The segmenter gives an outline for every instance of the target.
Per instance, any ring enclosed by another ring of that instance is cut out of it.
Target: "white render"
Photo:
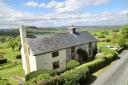
[[[58,71],[62,71],[66,69],[66,51],[64,48],[63,50],[59,50],[59,56],[53,57],[52,56],[52,52],[40,55],[37,55],[36,58],[36,62],[38,62],[37,65],[37,69],[46,69],[53,70],[53,62],[58,61],[59,61],[59,68],[55,70]]]

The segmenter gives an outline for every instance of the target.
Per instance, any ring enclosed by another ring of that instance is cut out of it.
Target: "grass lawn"
[[[2,67],[0,64],[0,75],[2,78],[3,79],[7,79],[9,82],[10,83],[13,85],[18,85],[18,81],[15,80],[11,77],[19,76],[20,77],[24,77],[24,73],[22,67],[21,60],[19,60],[17,65],[16,66],[14,62],[10,62],[5,64],[2,64]]]
[[[15,50],[14,52],[11,48],[7,47],[7,44],[5,43],[1,45],[0,46],[0,52],[4,53],[2,54],[6,59],[7,57],[8,62],[4,64],[0,64],[0,77],[2,77],[2,79],[6,79],[10,82],[8,83],[11,83],[11,85],[18,85],[18,81],[14,80],[13,77],[19,76],[17,77],[23,78],[24,76],[24,72],[23,72],[21,59],[19,59],[17,60],[17,64],[15,64],[16,59],[16,55],[21,53],[15,49]]]
[[[9,46],[8,48],[7,43],[3,43],[0,47],[0,52],[4,52],[3,56],[9,60],[7,61],[14,61],[16,57],[17,54],[20,54],[20,51],[17,51],[17,47],[14,52]]]

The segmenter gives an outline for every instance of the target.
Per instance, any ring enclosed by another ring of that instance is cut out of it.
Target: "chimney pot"
[[[71,34],[75,34],[76,32],[76,28],[72,25],[73,26],[69,27],[69,31]]]

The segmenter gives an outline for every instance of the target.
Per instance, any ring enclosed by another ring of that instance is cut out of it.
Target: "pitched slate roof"
[[[86,32],[81,32],[73,34],[69,33],[60,33],[51,35],[46,37],[47,36],[43,37],[45,36],[34,38],[25,38],[25,39],[29,45],[29,47],[30,47],[33,54],[34,55],[36,55],[44,53],[53,51],[66,48],[74,46],[83,44],[91,42],[95,42],[97,41],[90,33]]]

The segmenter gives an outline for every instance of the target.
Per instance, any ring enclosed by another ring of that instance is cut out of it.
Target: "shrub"
[[[0,60],[0,64],[6,63],[7,61],[7,59],[2,59],[4,60]]]
[[[27,81],[31,79],[36,77],[41,74],[46,74],[53,75],[55,73],[53,71],[49,70],[37,70],[39,71],[34,71],[30,73],[28,73],[25,77],[26,82]]]
[[[107,60],[109,63],[114,60],[115,60],[115,56],[112,54],[107,54],[106,56]]]
[[[97,53],[95,57],[97,59],[101,58],[105,58],[106,57],[104,53]]]
[[[6,60],[1,54],[0,57],[0,64],[6,63],[7,62],[7,58]]]
[[[69,70],[64,72],[64,73],[61,74],[63,85],[76,85],[79,81],[81,79],[85,79],[87,77],[88,73],[88,69],[85,65],[85,67],[79,67],[79,66],[73,70]]]
[[[80,65],[80,63],[78,61],[74,60],[70,60],[67,64],[67,69],[72,69]]]
[[[26,83],[29,85],[33,84],[32,85],[34,84],[38,85],[40,85],[38,84],[44,81],[46,81],[52,78],[52,76],[50,74],[46,73],[43,74],[40,74],[38,75],[34,78],[33,78],[27,82]],[[28,84],[28,83],[29,83],[30,84]],[[25,83],[25,85],[26,85],[26,84]]]
[[[81,65],[83,67],[88,67],[89,71],[89,74],[91,74],[104,67],[104,66],[108,65],[108,61],[107,63],[106,59],[95,59],[94,61]]]
[[[63,85],[62,81],[61,83],[62,79],[60,76],[56,76],[54,77],[53,77],[50,79],[46,81],[42,81],[39,85]]]
[[[104,41],[108,42],[111,42],[111,39],[107,39]]]
[[[81,48],[80,47],[77,51],[78,56],[82,58],[83,61],[79,60],[80,63],[84,63],[82,62],[85,61],[83,62],[88,61],[88,55],[87,51]]]
[[[118,53],[115,51],[109,48],[102,48],[101,51],[103,53],[106,55],[108,54],[112,54],[116,57],[118,57]]]
[[[21,55],[19,53],[17,56],[16,54],[16,59],[21,59]]]
[[[97,37],[101,38],[105,38],[104,34],[101,34]]]

